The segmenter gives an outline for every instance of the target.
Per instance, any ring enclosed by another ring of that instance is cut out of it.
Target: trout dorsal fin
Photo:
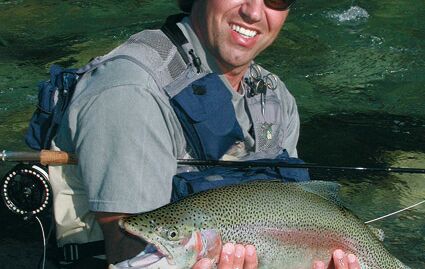
[[[307,182],[303,182],[297,183],[301,188],[308,192],[313,193],[338,205],[342,206],[342,204],[338,196],[339,191],[341,186],[340,184],[334,182],[322,181],[309,181]]]

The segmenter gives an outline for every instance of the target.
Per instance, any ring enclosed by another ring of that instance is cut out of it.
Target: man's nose
[[[256,22],[261,21],[263,14],[265,6],[264,5],[264,1],[262,0],[245,0],[240,9],[241,15],[247,22],[252,23]]]

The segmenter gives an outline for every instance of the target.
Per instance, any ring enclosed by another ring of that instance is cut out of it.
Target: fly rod
[[[177,160],[179,165],[206,166],[217,166],[241,168],[261,167],[292,168],[318,169],[327,170],[349,171],[368,172],[406,173],[417,174],[425,174],[425,168],[384,167],[372,167],[350,166],[337,166],[321,165],[310,163],[289,163],[282,161],[264,161],[260,160],[252,161],[234,161],[212,160],[181,159]],[[16,152],[3,150],[0,154],[0,161],[23,162],[38,162],[44,165],[56,165],[77,164],[77,159],[75,155],[67,152],[59,151],[44,150],[31,152]]]

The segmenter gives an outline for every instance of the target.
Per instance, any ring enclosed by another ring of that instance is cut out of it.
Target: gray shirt
[[[180,124],[164,93],[159,89],[151,75],[138,65],[125,59],[116,59],[102,65],[92,72],[85,74],[79,83],[68,111],[55,140],[55,144],[60,149],[76,153],[79,160],[78,169],[79,187],[87,193],[89,211],[134,213],[148,211],[170,202],[172,176],[177,172],[177,158],[185,157],[185,148],[186,144]],[[296,147],[299,131],[299,121],[297,109],[294,99],[280,80],[277,92],[283,105],[284,130],[285,136],[281,143],[291,156],[297,156]],[[233,96],[232,100],[240,124],[246,138],[241,149],[237,150],[232,149],[232,154],[239,158],[248,153],[256,144],[248,131],[251,126],[245,107],[244,97],[232,89],[227,81],[222,77]],[[186,18],[179,26],[193,46],[197,54],[208,69],[215,71],[208,54],[202,47]]]

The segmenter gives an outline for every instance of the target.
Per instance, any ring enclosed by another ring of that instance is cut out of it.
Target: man
[[[264,154],[283,148],[293,157],[297,156],[296,147],[299,131],[299,119],[295,101],[282,82],[276,79],[267,94],[254,92],[262,78],[270,75],[266,70],[254,68],[253,59],[275,40],[288,14],[288,9],[293,0],[194,0],[190,1],[178,1],[181,8],[191,14],[177,24],[189,43],[182,44],[183,53],[158,31],[146,31],[135,35],[127,42],[104,57],[94,61],[95,68],[83,76],[78,84],[69,108],[54,141],[53,148],[76,153],[79,159],[78,167],[50,167],[50,172],[55,200],[55,215],[59,245],[90,242],[104,239],[108,263],[116,263],[134,256],[143,249],[144,244],[122,232],[117,223],[120,218],[129,214],[152,210],[169,202],[171,193],[171,178],[178,172],[176,160],[180,158],[202,157],[211,158],[241,158],[253,152]],[[198,114],[184,102],[184,94],[188,86],[192,98],[204,95],[208,90],[190,83],[210,77],[204,74],[218,74],[214,81],[223,89],[219,96],[230,96],[229,107],[214,110],[210,107],[196,107],[216,116],[227,111],[222,124],[232,118],[237,120],[225,134],[222,144],[197,148],[195,144],[214,143],[210,137],[202,137],[202,132],[221,133],[207,128],[221,128],[210,114],[205,127]],[[224,244],[218,268],[257,268],[257,259],[254,246]],[[357,261],[337,250],[334,254],[336,268],[359,268]],[[211,267],[211,261],[203,259],[193,267],[198,269]],[[249,75],[252,70],[260,71],[260,79],[249,81]],[[187,138],[193,131],[203,140],[195,142]],[[184,125],[188,117],[201,124]],[[323,268],[323,263],[317,262],[315,268]],[[186,56],[186,64],[181,64]]]

